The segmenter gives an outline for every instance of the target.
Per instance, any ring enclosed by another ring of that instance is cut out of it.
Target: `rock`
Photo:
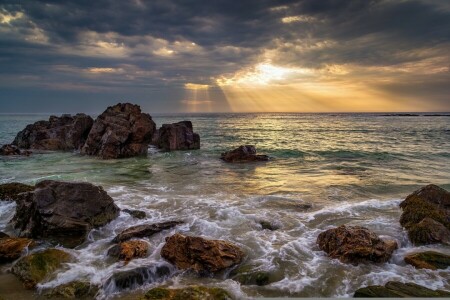
[[[92,285],[88,282],[82,281],[73,281],[68,283],[64,284],[51,288],[46,289],[41,293],[45,298],[56,299],[94,299],[99,289],[99,286]]]
[[[415,253],[407,255],[404,259],[406,263],[412,265],[417,268],[423,269],[421,268],[434,270],[439,269],[447,269],[450,265],[450,256],[445,254],[433,251],[424,251],[426,252]]]
[[[17,146],[10,144],[6,144],[1,147],[0,148],[0,155],[9,156],[14,155],[27,156],[28,156],[33,153],[32,152],[27,150],[20,150]]]
[[[331,258],[338,258],[341,262],[357,264],[361,262],[374,262],[379,263],[386,262],[391,256],[393,252],[398,247],[396,241],[383,241],[374,233],[363,227],[357,226],[349,226],[343,225],[336,228],[330,229],[324,232],[320,233],[317,239],[317,243],[320,249],[326,252]]]
[[[137,210],[125,209],[121,211],[128,213],[133,217],[139,219],[145,219],[146,217],[146,213],[143,211]]]
[[[15,138],[12,144],[20,148],[28,149],[53,150],[79,150],[84,144],[90,130],[93,124],[93,120],[91,117],[84,114],[78,114],[74,116],[68,115],[62,115],[61,117],[51,116],[48,121],[39,121],[33,124],[27,125],[25,129],[19,132]]]
[[[118,258],[119,260],[123,260],[127,262],[134,258],[142,258],[147,256],[149,247],[148,243],[140,240],[134,240],[130,241],[126,241],[114,246],[108,250],[108,255],[114,257]]]
[[[284,199],[286,198],[276,197],[278,198],[270,199],[260,204],[263,206],[268,208],[279,209],[287,209],[303,212],[307,211],[313,208],[312,204],[302,202],[297,200],[291,199]]]
[[[403,210],[400,220],[400,224],[408,231],[408,236],[412,243],[416,245],[440,243],[450,244],[450,193],[447,191],[435,185],[427,185],[408,196],[400,205]]]
[[[11,269],[12,273],[18,276],[20,280],[24,282],[24,286],[29,289],[33,288],[49,276],[56,270],[61,267],[63,263],[69,262],[73,259],[71,255],[59,249],[48,249],[43,251],[31,254],[20,259]]]
[[[419,297],[423,298],[440,297],[450,297],[450,292],[439,290],[432,290],[422,286],[412,283],[404,283],[391,281],[384,286],[370,286],[363,288],[361,288],[355,291],[354,297],[360,297],[364,298],[379,297],[404,298]]]
[[[280,227],[277,225],[269,221],[262,220],[257,223],[261,226],[262,229],[272,230],[270,231],[278,230]]]
[[[9,235],[3,232],[0,232],[0,239],[11,237]]]
[[[183,223],[179,221],[168,221],[160,223],[152,224],[147,224],[134,226],[127,229],[118,234],[112,241],[116,243],[121,242],[128,240],[132,238],[138,238],[149,237],[161,231],[175,227],[175,226]]]
[[[181,122],[170,124],[163,124],[161,128],[158,131],[158,137],[153,140],[154,144],[160,148],[166,151],[183,150],[192,150],[200,148],[200,136],[196,133],[193,132],[193,127],[191,121],[181,121]]]
[[[141,267],[136,268],[131,270],[123,271],[114,274],[105,282],[105,287],[112,290],[121,290],[134,289],[145,284],[158,282],[162,282],[172,276],[173,272],[171,266],[164,264],[156,265]]]
[[[209,240],[199,237],[184,236],[180,234],[176,234],[166,239],[166,243],[161,250],[161,256],[165,259],[173,264],[180,269],[191,269],[199,273],[214,273],[235,265],[241,262],[244,256],[244,252],[237,246],[229,242],[221,240]]]
[[[164,287],[160,287],[154,288],[146,292],[146,293],[142,299],[153,300],[176,300],[180,299],[187,300],[228,300],[233,299],[231,295],[226,291],[224,289],[215,287],[193,286],[183,288],[175,289]]]
[[[4,237],[0,239],[0,263],[3,263],[13,261],[17,259],[21,256],[25,249],[28,249],[28,247],[33,247],[35,244],[33,240],[26,238],[16,238]]]
[[[28,192],[34,190],[34,188],[36,187],[20,183],[14,182],[12,183],[0,184],[0,200],[15,201],[19,198],[19,194],[21,193]]]
[[[257,155],[255,146],[251,145],[244,145],[246,146],[241,146],[235,149],[221,154],[221,159],[225,161],[226,162],[234,163],[239,162],[245,162],[264,161],[268,161],[269,157],[266,155]]]
[[[243,285],[255,285],[262,286],[266,285],[270,283],[270,273],[266,272],[252,272],[248,273],[245,273],[239,274],[233,277],[232,278],[232,279],[237,281]]]
[[[106,109],[95,121],[90,131],[85,144],[80,152],[83,154],[97,156],[106,159],[124,158],[148,154],[148,146],[151,141],[156,126],[149,114],[142,113],[139,106],[128,103],[119,103]]]
[[[13,219],[15,228],[19,229],[21,237],[41,238],[60,243],[67,247],[74,247],[82,243],[91,229],[102,226],[106,224],[118,216],[119,212],[119,208],[115,205],[113,199],[100,187],[84,182],[67,182],[47,180],[38,183],[34,191],[22,194],[20,199],[17,202],[16,213]]]

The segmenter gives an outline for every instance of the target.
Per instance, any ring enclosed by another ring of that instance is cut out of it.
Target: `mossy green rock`
[[[48,249],[40,252],[33,253],[20,259],[12,268],[12,273],[19,277],[21,281],[23,281],[25,287],[30,289],[35,287],[37,283],[41,282],[48,277],[65,263],[69,262],[73,259],[71,255],[59,249]]]
[[[231,278],[239,282],[243,285],[255,285],[262,286],[266,285],[270,283],[270,274],[266,272],[251,272],[253,273],[249,273],[239,274]]]
[[[13,182],[13,183],[0,184],[0,200],[15,201],[19,198],[18,194],[25,192],[28,192],[34,190],[34,186],[27,185],[22,183]]]
[[[61,285],[50,289],[43,292],[43,294],[46,298],[55,299],[93,299],[97,293],[99,288],[96,286],[91,286],[89,282],[79,281],[73,281],[66,284]]]
[[[355,292],[354,297],[361,297],[365,298],[376,297],[393,297],[400,298],[421,297],[425,298],[446,297],[450,297],[450,292],[439,290],[432,290],[422,286],[412,283],[404,283],[391,281],[384,286],[370,286],[363,288],[359,289]]]
[[[142,299],[149,300],[214,300],[224,300],[233,299],[228,292],[223,289],[215,287],[193,286],[179,289],[172,289],[164,287],[160,287],[154,288],[150,290],[146,293]]]
[[[406,263],[412,265],[417,268],[422,268],[434,270],[439,269],[447,269],[450,265],[450,256],[438,252],[432,251],[425,251],[427,252],[416,253],[408,255],[404,258]]]

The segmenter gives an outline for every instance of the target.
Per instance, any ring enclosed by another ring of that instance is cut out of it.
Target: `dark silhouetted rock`
[[[187,300],[229,300],[234,299],[228,292],[221,288],[214,287],[194,286],[189,286],[189,287],[174,289],[173,288],[161,287],[154,288],[146,292],[146,293],[142,299],[149,300],[176,300],[180,299]]]
[[[128,240],[132,238],[138,238],[149,237],[161,231],[175,227],[175,226],[183,223],[179,221],[168,221],[160,223],[152,224],[147,224],[134,226],[127,229],[123,231],[114,238],[113,242],[117,243],[118,242],[122,242]]]
[[[69,247],[73,247],[82,243],[91,229],[102,226],[106,224],[118,216],[119,212],[119,208],[115,205],[113,199],[100,187],[84,182],[64,182],[58,181],[46,180],[38,183],[34,191],[21,194],[21,198],[17,202],[16,213],[13,219],[15,228],[19,229],[22,237],[42,238],[57,242]]]
[[[134,289],[145,284],[151,283],[162,282],[172,276],[174,270],[170,265],[164,264],[159,264],[161,265],[156,265],[140,267],[131,270],[123,271],[114,274],[106,281],[105,286],[107,289],[116,290],[125,290]]]
[[[355,291],[354,297],[367,298],[407,298],[418,297],[423,298],[446,297],[450,297],[450,292],[439,290],[432,290],[422,286],[412,283],[404,283],[391,281],[384,286],[370,286],[363,288],[361,288]]]
[[[91,285],[89,282],[81,281],[74,281],[64,284],[51,288],[44,289],[41,294],[43,295],[45,299],[94,299],[99,289],[99,287],[95,285]]]
[[[173,264],[180,269],[191,269],[199,273],[214,273],[235,265],[241,262],[244,256],[244,252],[237,246],[229,242],[221,240],[209,240],[199,237],[185,236],[180,234],[176,234],[166,239],[166,243],[161,250],[161,256],[165,259]]]
[[[5,238],[11,237],[9,235],[5,233],[0,231],[0,239]]]
[[[34,190],[34,188],[36,187],[20,183],[14,182],[12,183],[0,184],[0,200],[15,201],[19,198],[19,194],[21,193],[28,192]]]
[[[407,230],[409,239],[416,245],[440,243],[450,244],[450,193],[447,191],[435,185],[427,185],[408,196],[400,205],[403,210],[400,220],[400,224]]]
[[[137,210],[125,209],[121,211],[128,213],[133,217],[138,219],[142,219],[146,218],[146,213],[143,211]]]
[[[345,263],[375,262],[377,263],[386,262],[391,256],[394,250],[396,250],[398,246],[396,242],[392,240],[386,241],[381,240],[376,234],[363,227],[357,226],[347,226],[343,225],[336,228],[330,229],[319,234],[317,241],[319,248],[327,253],[331,258],[336,258]]]
[[[272,231],[276,230],[280,228],[280,226],[272,222],[264,220],[262,220],[258,222],[262,229],[270,230]]]
[[[39,283],[46,278],[65,263],[69,262],[73,259],[71,255],[59,249],[48,249],[43,251],[30,254],[20,259],[12,268],[12,273],[18,276],[21,281],[23,281],[26,288],[34,288]]]
[[[251,145],[244,145],[246,146],[241,146],[235,149],[221,154],[221,159],[227,162],[233,163],[242,162],[268,161],[269,159],[270,158],[266,155],[257,155],[255,146]]]
[[[181,122],[170,124],[163,124],[161,128],[158,131],[158,135],[153,139],[153,143],[160,148],[166,151],[183,150],[192,150],[200,148],[200,136],[196,133],[193,132],[193,127],[191,121],[181,121]]]
[[[138,240],[133,240],[129,241],[126,241],[113,246],[113,247],[108,250],[108,255],[127,262],[135,258],[142,258],[147,256],[149,247],[149,244],[144,241]]]
[[[10,262],[17,259],[21,256],[25,249],[33,247],[35,244],[33,240],[26,238],[21,238],[5,237],[0,239],[0,263]]]
[[[54,150],[79,150],[84,144],[91,128],[93,124],[93,120],[91,117],[84,114],[78,114],[74,116],[68,115],[62,115],[61,117],[51,116],[48,121],[39,121],[33,124],[27,125],[25,129],[19,132],[13,142],[14,145],[20,148],[27,149]]]
[[[15,155],[24,156],[28,156],[33,153],[32,152],[27,150],[22,150],[17,147],[17,146],[10,144],[6,144],[1,147],[0,148],[0,155],[9,156],[13,156],[11,155],[17,156]]]
[[[424,251],[426,252],[415,253],[405,256],[404,261],[408,264],[412,265],[417,268],[422,269],[429,269],[433,270],[440,269],[447,269],[450,265],[450,256],[445,254],[433,251]]]
[[[123,158],[148,154],[148,146],[151,141],[155,128],[155,124],[149,114],[142,113],[139,106],[128,103],[119,103],[106,109],[95,121],[90,131],[85,144],[82,149],[82,154],[92,155],[107,159]]]

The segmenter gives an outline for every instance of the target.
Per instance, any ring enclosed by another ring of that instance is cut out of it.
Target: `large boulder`
[[[15,182],[10,183],[0,184],[0,200],[15,201],[19,198],[19,194],[21,193],[28,192],[34,190],[35,187],[33,186]]]
[[[166,151],[183,150],[191,150],[200,148],[200,136],[196,133],[193,132],[193,127],[191,121],[181,121],[181,122],[170,124],[163,124],[161,128],[158,130],[157,137],[153,141],[154,144],[160,148]]]
[[[90,130],[93,124],[93,120],[90,116],[83,114],[78,114],[74,116],[68,115],[62,115],[61,117],[51,116],[48,121],[39,121],[26,126],[26,128],[18,133],[13,142],[14,145],[20,148],[28,149],[53,150],[79,150],[84,144]]]
[[[10,144],[6,144],[1,147],[0,148],[0,155],[7,156],[15,156],[19,155],[24,156],[29,156],[32,152],[28,150],[22,150],[17,147],[17,146]]]
[[[408,196],[400,205],[403,210],[400,220],[400,224],[408,231],[408,236],[412,243],[418,245],[439,243],[450,244],[450,192],[435,185],[427,185]]]
[[[11,270],[24,284],[25,288],[34,288],[39,283],[48,278],[53,272],[62,267],[62,264],[72,261],[73,257],[68,253],[58,249],[48,249],[43,251],[33,253],[22,258],[13,266]]]
[[[180,288],[176,289],[164,287],[158,287],[148,290],[142,299],[143,300],[177,300],[181,299],[186,300],[230,300],[234,298],[225,290],[221,288],[216,287],[196,286],[187,286],[189,287]]]
[[[320,249],[326,252],[330,257],[339,259],[341,262],[357,264],[361,262],[374,262],[378,263],[385,262],[390,258],[394,250],[396,250],[398,246],[396,242],[392,240],[384,241],[377,236],[376,234],[361,226],[349,226],[343,225],[336,228],[330,229],[320,233],[317,239],[317,243]]]
[[[126,241],[118,244],[109,249],[107,254],[120,260],[127,262],[135,258],[141,258],[146,257],[148,253],[149,245],[147,242],[140,240],[133,240],[129,241]]]
[[[25,250],[34,246],[35,244],[33,240],[26,238],[19,238],[5,237],[0,239],[0,263],[3,263],[13,261],[19,258]]]
[[[85,144],[80,152],[83,154],[97,156],[106,159],[122,158],[143,155],[147,154],[148,146],[151,141],[156,126],[149,114],[141,112],[140,106],[127,103],[119,103],[106,109],[95,121],[90,131]]]
[[[384,286],[380,286],[378,285],[361,288],[355,291],[354,297],[367,298],[409,298],[418,297],[423,298],[446,297],[450,297],[450,292],[445,291],[441,290],[432,290],[420,285],[413,283],[405,283],[390,281]]]
[[[179,221],[167,221],[159,223],[151,224],[144,224],[131,227],[126,229],[117,235],[112,241],[116,243],[121,242],[128,240],[132,238],[138,238],[149,237],[161,231],[175,227],[175,226],[183,223]]]
[[[241,262],[244,257],[244,252],[237,246],[229,242],[221,240],[208,240],[201,237],[185,236],[180,234],[176,234],[166,239],[166,243],[161,250],[161,256],[165,259],[173,264],[180,269],[191,269],[199,273],[214,273],[235,265]]]
[[[243,162],[269,161],[269,157],[266,155],[257,155],[255,146],[251,145],[243,145],[233,150],[222,153],[220,158],[224,161],[232,163]]]
[[[22,237],[43,238],[60,243],[65,246],[72,247],[79,245],[84,241],[89,231],[93,228],[103,226],[118,216],[119,212],[119,208],[115,205],[113,199],[100,187],[84,182],[64,182],[58,181],[46,180],[38,183],[34,191],[21,194],[21,198],[17,202],[16,213],[13,219],[14,225],[19,230]]]
[[[423,252],[415,253],[405,256],[404,261],[408,264],[412,265],[417,268],[422,269],[429,269],[433,270],[440,269],[445,269],[450,267],[450,255],[445,254],[433,251],[427,251]]]

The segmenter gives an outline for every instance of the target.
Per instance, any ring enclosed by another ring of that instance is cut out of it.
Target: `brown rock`
[[[424,251],[426,252],[415,253],[405,256],[404,261],[408,264],[412,265],[417,268],[422,269],[429,269],[433,270],[440,269],[447,269],[450,265],[450,256],[445,254],[433,251]]]
[[[103,226],[118,216],[119,212],[119,208],[115,205],[113,199],[100,187],[84,182],[64,182],[58,181],[46,180],[38,183],[34,191],[21,194],[20,198],[17,202],[16,213],[13,219],[15,228],[19,229],[22,237],[42,238],[57,242],[69,247],[73,247],[82,243],[91,229],[96,227]]]
[[[243,251],[235,245],[229,242],[221,240],[209,240],[199,237],[184,236],[180,234],[176,234],[166,239],[166,243],[161,250],[161,256],[165,259],[173,264],[180,269],[191,269],[199,273],[214,273],[235,265],[241,262],[244,256]]]
[[[26,150],[20,150],[17,146],[10,144],[6,144],[1,147],[0,148],[0,155],[8,156],[15,155],[28,156],[33,152]]]
[[[139,106],[128,103],[119,103],[106,109],[96,120],[90,131],[85,144],[82,149],[82,154],[93,155],[106,159],[123,158],[147,154],[148,146],[151,141],[155,128],[155,124],[149,114],[142,113]]]
[[[35,187],[33,186],[28,185],[16,182],[14,182],[10,183],[0,184],[0,200],[15,201],[20,198],[20,193],[28,192],[34,190]]]
[[[246,146],[241,146],[235,149],[221,154],[221,159],[225,161],[226,162],[234,163],[239,162],[247,162],[264,161],[268,161],[269,157],[266,155],[257,155],[255,146],[251,145],[244,145]]]
[[[408,231],[408,235],[411,241],[417,245],[439,243],[450,243],[450,193],[447,191],[435,185],[428,185],[416,191],[407,197],[400,205],[403,210],[400,220],[401,225]]]
[[[158,131],[158,135],[153,141],[158,147],[166,151],[181,150],[191,150],[200,148],[200,136],[196,133],[193,132],[193,127],[191,121],[181,121],[181,122],[170,124],[163,124],[161,128]]]
[[[0,239],[0,263],[9,262],[18,259],[22,254],[25,249],[29,247],[33,247],[35,244],[33,240],[26,238],[15,238],[5,237]]]
[[[18,133],[13,143],[16,147],[27,149],[54,150],[78,150],[83,146],[93,122],[92,118],[84,114],[78,114],[74,116],[68,115],[62,115],[61,117],[51,116],[48,121],[39,121],[33,124],[27,125],[25,129]]]
[[[126,241],[114,246],[108,250],[108,255],[114,257],[118,258],[119,260],[123,260],[127,262],[134,258],[141,258],[146,257],[148,252],[149,246],[145,241],[139,240],[132,240],[130,241]]]
[[[175,227],[175,226],[183,223],[179,221],[169,221],[153,224],[146,224],[134,226],[127,229],[123,231],[114,238],[113,242],[117,243],[118,242],[122,242],[128,240],[132,238],[138,238],[149,237],[161,231]]]
[[[328,230],[319,234],[317,241],[319,248],[327,253],[331,258],[336,258],[345,263],[353,263],[357,264],[361,262],[367,262],[369,261],[378,263],[387,261],[391,257],[392,253],[397,247],[397,243],[394,241],[390,241],[386,242],[382,240],[374,233],[363,227],[357,226],[347,226],[343,225],[336,228]]]

